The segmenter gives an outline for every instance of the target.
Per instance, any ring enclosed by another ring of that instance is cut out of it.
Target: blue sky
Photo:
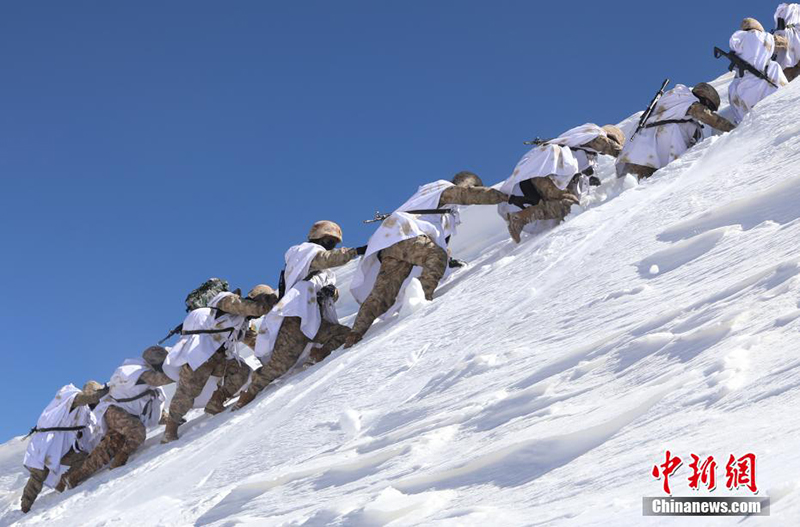
[[[686,84],[714,79],[727,67],[712,57],[713,45],[723,47],[744,16],[758,17],[769,30],[777,3],[722,0],[660,4],[638,1],[549,3],[525,1],[279,2],[241,1],[233,2],[4,2],[0,8],[0,113],[0,214],[2,238],[0,265],[5,290],[0,308],[2,355],[0,441],[27,432],[61,385],[95,379],[104,383],[124,358],[137,355],[182,320],[185,294],[211,276],[222,276],[245,291],[261,281],[275,286],[286,248],[303,240],[313,221],[329,218],[342,224],[346,246],[365,244],[372,230],[361,223],[377,209],[392,211],[421,184],[470,169],[492,184],[506,177],[525,150],[523,140],[556,134],[577,124],[616,122],[645,107],[665,76]]]

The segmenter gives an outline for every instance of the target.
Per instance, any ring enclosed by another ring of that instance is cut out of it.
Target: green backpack
[[[218,278],[211,278],[200,286],[188,294],[185,301],[186,311],[189,312],[199,308],[207,307],[208,303],[216,296],[220,293],[229,291],[229,285],[226,280]]]

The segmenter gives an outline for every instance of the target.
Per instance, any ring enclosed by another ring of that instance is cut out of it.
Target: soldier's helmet
[[[151,366],[157,369],[161,367],[166,358],[168,353],[166,349],[160,346],[150,346],[144,350],[142,354],[142,358]]]
[[[467,187],[472,187],[483,186],[483,183],[480,177],[473,173],[468,171],[461,171],[454,176],[451,182],[456,186]]]
[[[248,294],[247,297],[254,300],[260,297],[273,296],[278,296],[275,292],[270,286],[263,284],[259,284],[252,288]]]
[[[308,235],[308,240],[319,240],[327,236],[334,238],[340,243],[342,242],[342,231],[339,225],[331,221],[317,221],[311,228]]]
[[[86,382],[82,389],[83,393],[87,395],[91,395],[102,389],[103,385],[96,381],[92,380]]]
[[[719,108],[720,104],[720,97],[716,89],[708,83],[703,82],[696,85],[692,90],[693,95],[699,99],[701,103],[716,112]]]
[[[612,142],[617,149],[621,150],[624,145],[626,138],[625,133],[618,127],[614,125],[608,125],[601,127],[606,133],[607,138]]]
[[[759,21],[753,18],[747,18],[743,19],[740,28],[743,31],[755,30],[759,31],[764,32],[764,28]]]

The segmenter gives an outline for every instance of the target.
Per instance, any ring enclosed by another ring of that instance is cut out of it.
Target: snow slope
[[[18,439],[0,446],[0,525],[399,525],[685,525],[685,518],[642,518],[641,497],[662,495],[661,483],[649,474],[668,448],[682,457],[714,455],[722,466],[716,496],[736,495],[724,488],[724,463],[730,453],[756,452],[758,495],[772,498],[771,517],[749,517],[747,525],[793,525],[800,519],[800,414],[800,357],[797,350],[800,313],[800,84],[796,83],[761,103],[735,132],[708,139],[644,184],[613,178],[611,163],[603,163],[600,194],[559,226],[512,245],[493,207],[469,209],[453,248],[455,255],[472,262],[446,279],[433,303],[421,302],[413,287],[400,314],[378,323],[362,344],[274,385],[244,411],[211,417],[196,413],[177,443],[161,446],[156,432],[125,467],[100,473],[83,486],[60,495],[46,491],[27,517],[17,510],[25,475],[20,465],[25,444]],[[688,495],[688,460],[672,481],[674,495]],[[692,525],[734,525],[742,518],[703,518]],[[353,313],[352,300],[342,298],[342,313]],[[346,283],[352,267],[339,273]]]

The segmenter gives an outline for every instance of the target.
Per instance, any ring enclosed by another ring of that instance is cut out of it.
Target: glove
[[[460,268],[465,266],[468,264],[465,261],[453,258],[450,258],[448,264],[449,268]]]
[[[356,251],[357,255],[363,255],[366,253],[367,249],[368,246],[366,245],[358,247],[357,246]]]
[[[583,175],[590,176],[594,175],[594,171],[593,167],[590,166],[582,172]]]
[[[595,176],[591,176],[589,179],[589,185],[592,186],[599,186],[602,184],[601,183],[600,179]]]
[[[567,192],[563,192],[560,199],[569,203],[575,204],[579,204],[580,200],[574,194]]]
[[[508,203],[522,209],[524,209],[527,205],[532,204],[529,199],[524,196],[510,195],[508,201]]]

